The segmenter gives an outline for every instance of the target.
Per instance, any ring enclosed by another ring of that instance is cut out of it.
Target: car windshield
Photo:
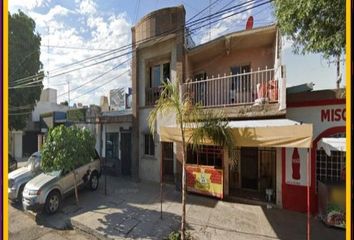
[[[40,167],[40,157],[37,155],[31,155],[27,161],[25,166],[29,169],[28,170],[32,171]]]
[[[57,170],[59,171],[54,171],[48,172],[45,174],[52,176],[59,177],[61,173],[61,170]]]

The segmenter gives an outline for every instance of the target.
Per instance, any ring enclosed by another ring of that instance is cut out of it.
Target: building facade
[[[132,63],[132,113],[133,139],[137,144],[133,144],[132,173],[135,178],[156,182],[160,181],[160,167],[162,171],[163,181],[179,185],[181,181],[181,142],[172,140],[167,141],[161,138],[161,128],[177,124],[174,114],[159,117],[156,123],[156,133],[151,134],[148,127],[147,118],[160,94],[163,81],[168,80],[179,83],[182,92],[187,92],[194,102],[206,109],[222,109],[230,122],[237,126],[242,123],[248,125],[255,121],[259,123],[263,121],[275,125],[298,124],[286,120],[285,68],[281,65],[280,52],[280,36],[277,26],[273,25],[231,33],[197,46],[192,45],[185,24],[185,10],[182,6],[156,10],[142,18],[132,29],[133,58]],[[206,172],[217,179],[216,190],[210,194],[221,198],[241,196],[265,200],[267,191],[272,202],[281,205],[281,192],[282,186],[281,171],[282,145],[270,144],[256,145],[226,149],[215,146],[203,146],[198,152],[188,151],[187,164],[187,177],[199,176],[196,171]]]
[[[297,164],[297,176],[294,176],[294,164],[293,160],[294,148],[283,149],[282,158],[282,204],[284,208],[296,211],[305,212],[307,209],[306,195],[307,177],[310,177],[310,205],[312,213],[317,213],[319,200],[318,187],[319,181],[344,184],[341,178],[345,171],[345,153],[338,151],[334,151],[329,157],[319,146],[319,142],[324,138],[345,138],[346,126],[346,103],[342,88],[338,94],[338,90],[327,90],[309,91],[291,94],[287,95],[287,118],[306,123],[313,123],[313,133],[312,146],[310,154],[311,158],[310,174],[308,175],[306,171],[306,152],[297,149],[300,160]]]

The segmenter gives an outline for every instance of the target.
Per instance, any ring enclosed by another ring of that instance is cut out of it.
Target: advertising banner
[[[220,169],[213,168],[215,167],[209,166],[186,165],[187,191],[208,195],[223,199],[223,171]]]
[[[307,173],[307,149],[293,148],[287,148],[286,151],[286,169],[285,176],[286,183],[292,185],[307,186],[307,176],[308,174],[310,178],[311,170],[312,169],[309,169],[309,173]]]

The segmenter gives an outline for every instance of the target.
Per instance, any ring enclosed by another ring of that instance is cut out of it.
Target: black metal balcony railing
[[[151,106],[155,105],[156,102],[159,98],[162,91],[162,86],[158,87],[154,87],[145,89],[145,106]]]

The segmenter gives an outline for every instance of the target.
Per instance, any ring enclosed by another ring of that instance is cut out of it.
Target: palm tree
[[[187,91],[183,94],[180,93],[178,80],[175,84],[168,80],[162,84],[163,85],[161,94],[154,108],[150,113],[148,117],[148,122],[151,133],[154,135],[155,131],[155,124],[158,114],[175,113],[176,115],[176,122],[180,130],[182,141],[182,208],[181,231],[181,239],[185,240],[186,212],[186,176],[185,169],[187,144],[191,144],[195,150],[196,149],[203,144],[210,143],[221,146],[227,147],[230,149],[234,146],[234,142],[230,127],[228,127],[228,123],[221,112],[211,111],[204,110],[199,104],[194,104]]]

